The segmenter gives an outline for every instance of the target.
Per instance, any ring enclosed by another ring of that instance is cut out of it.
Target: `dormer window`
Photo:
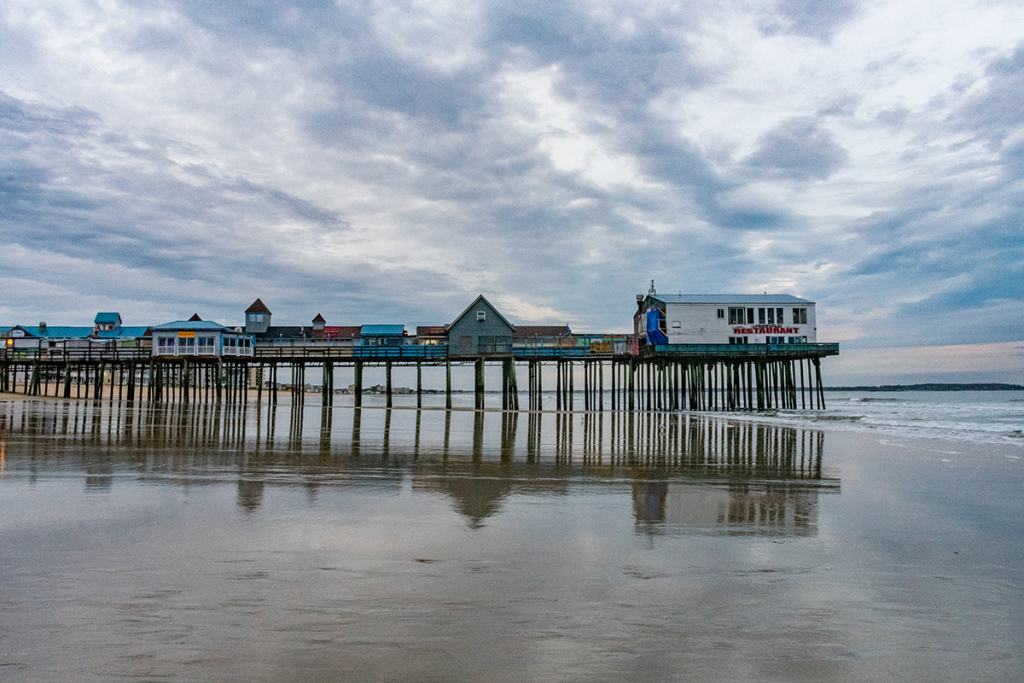
[[[486,321],[486,311],[477,311],[477,321],[480,322]]]

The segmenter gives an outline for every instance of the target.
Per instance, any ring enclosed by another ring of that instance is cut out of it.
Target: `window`
[[[257,322],[263,322],[264,314],[260,313],[259,313],[255,315],[256,321]]]
[[[512,344],[512,337],[508,336],[485,336],[481,335],[478,339],[478,347],[477,349],[479,353],[507,353],[511,352]]]
[[[486,311],[477,311],[476,316],[477,321],[481,322],[486,321]]]
[[[739,308],[729,308],[729,324],[744,324],[745,322],[752,322],[752,309],[750,309],[751,315],[749,321],[745,321],[745,309],[741,307]]]
[[[807,324],[807,312],[806,308],[793,308],[793,324]]]
[[[680,329],[681,327],[681,322],[679,321],[673,321],[672,324],[672,328],[675,329]]]
[[[212,349],[214,345],[214,338],[208,336],[198,337],[198,345],[202,351],[202,349]]]
[[[743,345],[748,344],[748,336],[739,336],[737,337],[729,337],[729,345]]]
[[[722,319],[725,317],[724,314],[724,309],[719,308],[718,310],[717,308],[717,318]],[[731,310],[730,308],[730,314],[731,312],[732,308]]]
[[[749,324],[754,324],[754,308],[747,308],[747,312],[746,323]]]
[[[776,308],[776,319],[778,324],[781,325],[784,323],[784,308]]]
[[[158,344],[160,348],[166,348],[175,346],[175,338],[171,337],[160,337]]]
[[[758,324],[762,325],[766,324],[766,317],[765,308],[758,308]]]
[[[775,309],[771,308],[767,308],[767,322],[770,326],[775,324]]]

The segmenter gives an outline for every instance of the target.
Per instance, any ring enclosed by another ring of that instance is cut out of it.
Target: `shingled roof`
[[[253,313],[257,313],[272,314],[263,302],[258,297],[249,308],[245,312],[246,314]]]

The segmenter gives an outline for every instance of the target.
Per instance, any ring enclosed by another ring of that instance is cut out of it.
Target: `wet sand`
[[[1024,642],[1024,477],[1016,450],[937,440],[908,440],[732,421],[726,416],[525,414],[336,408],[238,410],[3,398],[0,407],[0,670],[9,680],[488,681],[555,680],[1001,681],[1022,679]]]

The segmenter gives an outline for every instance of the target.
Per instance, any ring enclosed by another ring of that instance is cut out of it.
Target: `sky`
[[[411,327],[449,323],[481,293],[515,324],[568,324],[577,332],[630,332],[636,297],[654,283],[659,293],[787,293],[816,301],[819,341],[840,341],[842,354],[825,361],[826,382],[1024,381],[1024,7],[1019,2],[803,0],[764,2],[359,1],[5,0],[0,10],[0,324],[88,325],[97,311],[119,311],[126,325],[149,325],[200,315],[232,326],[257,296],[273,311],[274,324],[307,324],[320,312],[331,326],[399,322]]]

